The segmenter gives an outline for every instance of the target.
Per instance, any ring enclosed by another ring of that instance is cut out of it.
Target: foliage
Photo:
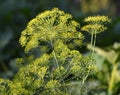
[[[95,59],[99,61],[100,61],[100,58],[101,56],[103,61],[99,62],[99,66],[102,67],[100,69],[100,73],[99,71],[97,75],[96,75],[98,79],[99,80],[101,81],[101,85],[107,86],[105,87],[108,89],[106,89],[108,93],[108,95],[116,95],[120,93],[120,91],[119,93],[120,87],[118,86],[120,83],[120,72],[119,74],[120,70],[119,68],[120,64],[120,43],[115,43],[115,44],[104,49],[98,48],[100,47],[95,47],[96,55],[94,56],[99,56],[99,58],[96,57]],[[105,77],[104,79],[102,78]],[[100,65],[101,63],[101,66]]]

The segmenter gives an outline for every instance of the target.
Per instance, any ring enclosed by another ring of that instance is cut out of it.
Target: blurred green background
[[[23,49],[19,44],[20,33],[24,30],[27,25],[28,22],[32,19],[38,14],[46,10],[56,7],[68,13],[72,14],[74,19],[80,23],[82,27],[84,25],[83,20],[85,17],[93,15],[105,15],[109,16],[112,20],[111,24],[108,25],[108,29],[103,33],[97,35],[97,37],[96,46],[103,49],[103,50],[107,52],[114,51],[114,55],[110,54],[113,56],[117,56],[116,63],[120,64],[119,58],[120,58],[120,7],[120,0],[0,0],[0,77],[7,78],[12,78],[15,72],[16,73],[17,71],[15,59],[19,57],[23,57],[24,53]],[[94,78],[99,81],[102,87],[97,89],[99,90],[98,91],[102,89],[102,91],[106,91],[107,87],[108,89],[109,82],[111,78],[111,75],[114,65],[108,60],[113,57],[106,58],[106,56],[98,54],[96,49],[96,54],[95,58],[99,68],[101,68],[97,75],[96,74]],[[114,84],[118,86],[114,86],[114,95],[118,95],[120,88],[120,78],[118,77],[118,82]],[[82,32],[85,36],[85,38],[84,42],[89,44],[90,40],[90,35],[87,33]],[[82,47],[81,51],[82,53],[86,53],[88,51],[86,47],[86,44]],[[119,77],[120,74],[120,66],[118,65],[117,71]],[[104,74],[105,79],[102,79]],[[91,93],[93,92],[88,92]]]

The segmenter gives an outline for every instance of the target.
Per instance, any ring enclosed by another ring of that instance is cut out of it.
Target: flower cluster
[[[104,31],[108,28],[103,25],[99,24],[95,25],[89,24],[90,25],[86,25],[80,29],[84,30],[82,31],[86,31],[90,33],[92,32],[93,34],[97,33],[96,34]],[[97,32],[96,33],[96,31],[97,31]]]
[[[103,25],[106,23],[110,23],[111,22],[111,18],[110,20],[107,16],[101,16],[97,15],[99,16],[91,16],[84,19],[84,22],[87,22],[88,24],[82,27],[81,30],[89,32],[91,34],[96,34],[104,31],[108,28]]]
[[[106,16],[101,16],[97,15],[99,16],[90,16],[84,19],[86,20],[83,21],[91,23],[92,24],[101,24],[107,22],[111,22],[111,20]]]
[[[58,88],[60,85],[60,83],[56,80],[50,80],[46,85],[46,89],[50,89],[50,90]]]
[[[80,31],[79,33],[76,29],[76,28],[80,28],[79,22],[78,24],[76,21],[72,20],[72,16],[70,14],[66,14],[62,11],[58,10],[60,9],[55,8],[51,11],[48,11],[50,10],[44,12],[44,13],[37,15],[36,18],[35,18],[29,22],[26,28],[22,33],[20,39],[20,45],[21,43],[22,47],[25,47],[25,52],[27,53],[31,50],[35,48],[39,48],[38,47],[43,45],[40,45],[44,42],[45,43],[47,43],[55,40],[58,39],[58,38],[69,42],[70,41],[73,39],[79,40],[79,41],[83,39],[83,36]],[[43,48],[42,46],[41,48]]]

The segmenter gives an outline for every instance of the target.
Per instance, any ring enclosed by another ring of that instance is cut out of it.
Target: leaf
[[[118,56],[119,58],[119,53],[118,53],[113,50],[106,51],[98,47],[95,47],[94,50],[100,55],[104,56],[109,62],[113,64],[116,63]],[[88,48],[90,49],[94,48],[92,46],[91,48],[89,44]]]

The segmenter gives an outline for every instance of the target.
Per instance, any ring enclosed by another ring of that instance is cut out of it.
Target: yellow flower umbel
[[[91,46],[94,48],[91,48],[92,50],[90,54],[93,54],[94,53],[94,49],[96,40],[96,34],[100,33],[106,30],[108,28],[103,24],[110,23],[111,22],[111,18],[110,20],[107,16],[101,16],[97,15],[99,16],[90,16],[84,19],[84,22],[89,23],[81,28],[82,31],[86,31],[91,34]]]
[[[96,23],[99,24],[97,23],[101,24],[105,22],[110,22],[111,20],[106,16],[101,16],[97,15],[99,16],[90,16],[84,19],[86,20],[83,21],[92,23]]]
[[[104,31],[108,28],[103,25],[106,23],[108,23],[112,21],[106,16],[91,16],[86,18],[85,17],[84,22],[85,22],[89,23],[81,28],[83,29],[81,30],[86,31],[92,34],[96,34]]]
[[[90,24],[89,25],[85,25],[83,28],[82,26],[82,30],[86,31],[92,34],[92,33],[95,34],[96,34],[104,31],[108,28],[103,25],[99,24],[93,25],[94,24]]]

